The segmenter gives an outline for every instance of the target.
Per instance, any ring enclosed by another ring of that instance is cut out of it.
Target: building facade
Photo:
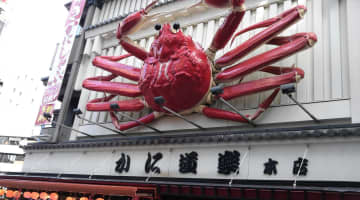
[[[1,1],[0,4],[0,35],[3,30],[7,22],[7,20],[8,20],[6,15],[8,14],[4,13],[8,10],[8,7],[6,1]]]
[[[1,171],[17,172],[21,172],[22,170],[24,158],[25,154],[23,149],[20,147],[27,145],[27,138],[17,137],[1,136],[0,151],[0,167]]]
[[[289,199],[304,200],[337,199],[354,200],[360,197],[358,164],[360,123],[360,96],[357,90],[360,80],[359,55],[360,41],[357,37],[360,32],[357,21],[360,2],[356,0],[292,0],[246,1],[246,13],[237,31],[277,15],[301,4],[308,8],[304,18],[280,34],[286,36],[301,32],[315,32],[318,37],[317,43],[311,48],[282,60],[274,65],[290,67],[294,65],[303,69],[305,73],[304,79],[296,84],[296,93],[292,96],[317,119],[315,121],[284,93],[279,94],[270,107],[255,123],[255,127],[242,123],[208,118],[201,114],[185,115],[186,119],[200,127],[174,116],[165,116],[145,126],[141,126],[122,132],[118,131],[114,126],[109,112],[86,112],[86,104],[92,99],[104,97],[105,93],[86,90],[81,86],[86,78],[110,74],[93,65],[92,61],[97,56],[117,56],[127,54],[116,38],[117,25],[128,15],[145,7],[152,1],[140,0],[89,1],[84,28],[84,49],[80,48],[81,62],[72,61],[72,80],[67,81],[70,93],[65,92],[63,101],[70,101],[71,93],[77,95],[77,106],[83,113],[72,113],[72,106],[63,106],[62,115],[70,117],[73,131],[59,127],[54,133],[56,143],[46,142],[25,146],[26,155],[23,173],[4,173],[0,184],[15,189],[50,192],[55,191],[64,196],[86,196],[90,198],[118,198],[131,197],[135,199],[243,199],[252,200]],[[184,32],[206,49],[228,14],[229,8],[217,9],[211,7],[191,6],[199,1],[191,0],[175,1],[161,0],[149,14],[168,13],[148,22],[144,28],[129,36],[138,44],[148,50],[158,33],[153,25],[178,22]],[[230,100],[231,104],[244,114],[252,114],[271,92],[265,92]],[[242,35],[217,53],[219,57],[261,31],[260,29]],[[125,124],[130,118],[137,119],[149,114],[152,110],[146,109],[140,112],[123,112],[119,120]],[[119,61],[124,64],[141,68],[143,62],[133,57]],[[255,72],[244,78],[243,82],[270,77],[262,72]],[[247,56],[251,57],[274,48],[268,45],[263,45]],[[231,111],[223,102],[217,101],[210,106]],[[117,77],[116,82],[134,83],[128,79]],[[66,117],[60,118],[58,124],[68,124]],[[118,96],[116,100],[125,100],[130,98]],[[225,85],[235,84],[238,80]]]

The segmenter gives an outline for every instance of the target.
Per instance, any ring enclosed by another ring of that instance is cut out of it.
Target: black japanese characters
[[[218,161],[218,173],[220,174],[229,175],[232,173],[239,173],[240,155],[241,154],[237,151],[236,150],[232,151],[225,151],[225,153],[223,154],[219,153],[218,156],[219,156]]]
[[[148,157],[145,164],[145,172],[147,173],[154,172],[152,173],[160,174],[161,172],[160,168],[156,166],[156,163],[163,158],[163,154],[160,152],[157,153],[153,156],[152,157],[150,151],[148,154]]]
[[[297,161],[296,159],[294,162],[293,169],[293,174],[295,175],[299,174],[301,176],[306,176],[308,171],[307,166],[308,168],[308,160],[306,159],[302,159],[304,158],[299,157]],[[300,173],[299,171],[300,169]]]
[[[277,174],[277,170],[276,166],[278,163],[278,161],[273,160],[270,158],[269,157],[268,162],[264,163],[265,168],[264,170],[264,174],[270,175],[274,175],[272,174],[276,175]]]
[[[126,155],[123,153],[121,153],[121,157],[116,163],[115,171],[119,173],[128,172],[130,168],[130,165],[131,161],[129,155],[124,156]]]
[[[191,173],[195,174],[197,173],[197,169],[198,153],[193,151],[194,152],[182,154],[180,155],[179,166],[179,172],[182,173]]]

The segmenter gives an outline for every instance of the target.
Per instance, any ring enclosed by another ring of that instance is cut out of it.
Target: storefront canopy
[[[89,193],[107,195],[124,196],[135,197],[140,195],[144,197],[144,194],[140,194],[138,190],[145,191],[153,191],[156,189],[150,188],[143,188],[127,186],[118,186],[95,184],[82,184],[72,183],[56,182],[40,181],[24,180],[4,179],[0,179],[0,185],[5,187],[26,190],[50,191],[60,191],[78,193]],[[147,193],[151,196],[153,194]]]

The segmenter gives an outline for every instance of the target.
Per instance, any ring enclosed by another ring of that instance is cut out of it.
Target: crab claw
[[[144,25],[146,21],[145,18],[149,11],[155,6],[158,1],[159,0],[155,0],[151,3],[145,8],[135,13],[130,15],[123,20],[121,24],[119,24],[117,32],[117,38],[120,40],[122,40],[125,36],[137,31],[138,30]]]

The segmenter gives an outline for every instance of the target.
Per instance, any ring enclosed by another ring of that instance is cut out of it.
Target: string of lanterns
[[[30,200],[59,200],[59,194],[55,192],[53,192],[49,194],[46,192],[40,192],[42,193],[26,191],[24,192],[18,190],[14,190],[2,188],[0,190],[0,200],[19,200],[23,199]],[[89,198],[87,197],[81,197],[79,198],[71,196],[69,196],[64,199],[66,200],[89,200]],[[104,198],[99,198],[101,197],[95,199],[96,200],[104,200]],[[90,200],[95,200],[92,198],[90,197]]]

